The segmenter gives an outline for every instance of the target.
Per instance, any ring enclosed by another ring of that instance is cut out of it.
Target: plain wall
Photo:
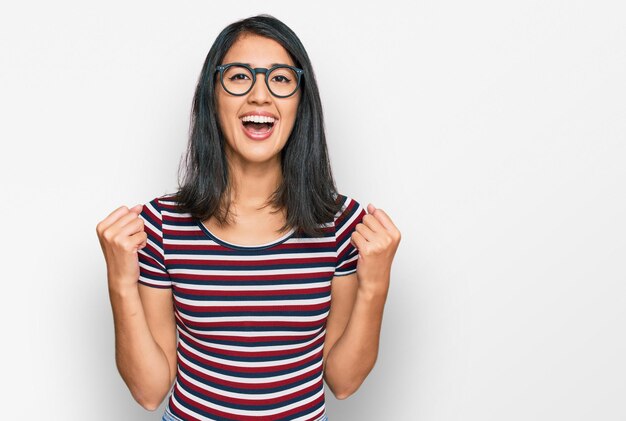
[[[134,206],[176,188],[179,163],[186,146],[192,97],[202,64],[217,34],[230,22],[259,13],[271,13],[296,31],[312,59],[323,102],[329,148],[339,192],[386,210],[404,235],[394,262],[377,364],[358,392],[343,402],[326,393],[329,420],[626,420],[626,335],[626,198],[626,7],[619,1],[273,2],[192,1],[24,2],[3,6],[0,15],[0,78],[2,213],[2,386],[3,416],[18,420],[159,420],[165,404],[151,414],[133,400],[115,367],[113,326],[104,261],[95,231],[96,224],[120,205]]]

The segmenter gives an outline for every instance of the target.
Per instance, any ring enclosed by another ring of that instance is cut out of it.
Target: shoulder
[[[360,222],[366,213],[364,208],[359,201],[350,196],[338,193],[336,197],[336,201],[340,206],[340,208],[335,215],[334,222],[335,228],[338,230],[348,226],[353,226]]]
[[[176,204],[172,199],[174,193],[167,193],[154,197],[154,196],[149,200],[144,202],[140,216],[147,222],[156,227],[161,225],[163,220],[163,212],[171,213],[176,211]]]
[[[167,193],[154,197],[144,204],[145,207],[148,207],[155,212],[160,213],[165,210],[170,212],[175,211],[176,207],[175,197],[175,193]]]

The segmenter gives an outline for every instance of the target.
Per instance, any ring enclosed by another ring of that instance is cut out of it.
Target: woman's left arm
[[[392,262],[402,235],[386,213],[370,204],[367,209],[369,213],[363,217],[362,222],[356,225],[355,230],[351,236],[351,242],[358,249],[359,255],[356,276],[359,283],[341,281],[332,283],[338,286],[332,289],[332,303],[327,325],[326,340],[324,352],[324,379],[335,396],[339,399],[345,399],[358,389],[373,367],[377,358],[384,306],[389,286]]]

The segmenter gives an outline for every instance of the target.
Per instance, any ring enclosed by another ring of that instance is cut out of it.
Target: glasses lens
[[[253,76],[249,69],[243,66],[233,65],[224,70],[223,75],[223,83],[227,91],[236,95],[245,93],[251,87],[253,80]]]
[[[283,96],[287,96],[294,93],[298,85],[298,76],[296,72],[289,68],[285,67],[278,67],[269,74],[268,81],[271,90],[274,95]]]

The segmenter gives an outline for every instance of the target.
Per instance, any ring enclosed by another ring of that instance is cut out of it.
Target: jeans
[[[162,421],[179,421],[180,419],[171,415],[166,411],[165,411],[163,415]]]

